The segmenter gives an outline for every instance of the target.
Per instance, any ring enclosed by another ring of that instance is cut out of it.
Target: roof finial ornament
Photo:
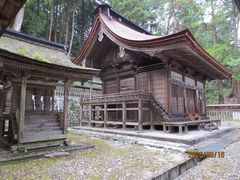
[[[119,46],[119,55],[121,58],[124,57],[125,53],[125,51],[124,47]]]
[[[108,7],[107,9],[107,15],[110,20],[112,19],[112,17],[110,13],[110,9]]]
[[[98,39],[100,43],[102,41],[104,37],[103,30],[101,27],[100,30],[98,34]]]
[[[103,11],[101,7],[100,6],[98,10],[100,15],[101,13],[102,15]]]

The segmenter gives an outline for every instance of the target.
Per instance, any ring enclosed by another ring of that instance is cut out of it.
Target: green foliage
[[[113,9],[114,9],[122,15],[130,20],[143,27],[146,28],[148,27],[148,22],[154,19],[156,19],[156,17],[153,12],[150,11],[151,7],[149,6],[150,2],[149,0],[121,0],[123,1],[116,0],[112,0],[112,5]]]
[[[40,37],[44,37],[47,38],[48,27],[49,25],[48,18],[49,14],[48,12],[49,10],[47,6],[48,6],[48,1],[46,0],[41,5],[39,8],[35,6],[35,0],[28,0],[26,4],[24,15],[24,20],[22,26],[22,31],[25,33]]]
[[[217,88],[217,82],[215,81],[209,81],[211,82],[206,82],[206,98],[207,104],[218,104],[219,102],[219,96],[223,95],[223,96],[227,95],[228,90],[226,89],[228,88],[224,87],[220,89]]]

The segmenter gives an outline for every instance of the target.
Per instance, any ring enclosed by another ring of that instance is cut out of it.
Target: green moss
[[[22,48],[18,48],[20,49],[17,49],[16,53],[20,55],[25,56],[30,54],[30,51],[26,49]]]
[[[45,62],[49,62],[47,58],[43,56],[40,52],[36,51],[33,55],[34,58],[41,61]]]

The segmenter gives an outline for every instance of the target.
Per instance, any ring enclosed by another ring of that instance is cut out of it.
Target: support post
[[[142,117],[143,119],[142,114],[142,99],[139,99],[138,104],[138,130],[141,131],[143,130],[142,123],[143,120]]]
[[[153,111],[151,109],[150,114],[150,121],[151,125],[150,129],[153,130],[154,130],[154,126],[153,117]]]
[[[122,103],[122,120],[123,126],[122,126],[125,131],[126,128],[126,118],[127,120],[126,111],[126,103],[124,100]]]
[[[69,88],[69,84],[70,83],[66,82],[64,84],[64,102],[63,117],[64,117],[63,120],[63,133],[65,134],[67,133],[68,119],[68,98]]]
[[[104,128],[107,128],[107,122],[108,118],[107,109],[107,104],[105,101],[104,106]]]
[[[20,106],[20,110],[19,125],[19,143],[23,143],[24,139],[23,136],[24,138],[24,129],[25,113],[26,97],[26,91],[27,79],[25,76],[22,78],[21,85],[21,93]]]
[[[83,106],[84,105],[80,104],[80,108],[79,117],[80,124],[78,125],[82,126],[82,118],[83,114],[82,116],[83,112]]]
[[[91,128],[92,124],[92,106],[90,102],[89,107],[89,121],[88,126],[90,126]]]
[[[92,87],[93,89],[92,84],[92,80],[91,78],[90,85],[90,95],[89,100],[90,98],[89,111],[89,124],[88,124],[91,128],[92,124],[92,107],[91,103],[92,97]]]

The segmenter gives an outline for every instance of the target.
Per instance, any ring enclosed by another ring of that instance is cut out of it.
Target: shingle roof
[[[56,48],[56,47],[36,42],[25,39],[19,38],[19,37],[7,34],[3,34],[3,35],[0,39],[0,49],[26,57],[30,58],[34,61],[49,63],[49,64],[53,64],[65,67],[77,69],[82,70],[80,69],[89,70],[94,70],[94,69],[76,65],[72,63],[70,59],[67,55],[63,49]]]

